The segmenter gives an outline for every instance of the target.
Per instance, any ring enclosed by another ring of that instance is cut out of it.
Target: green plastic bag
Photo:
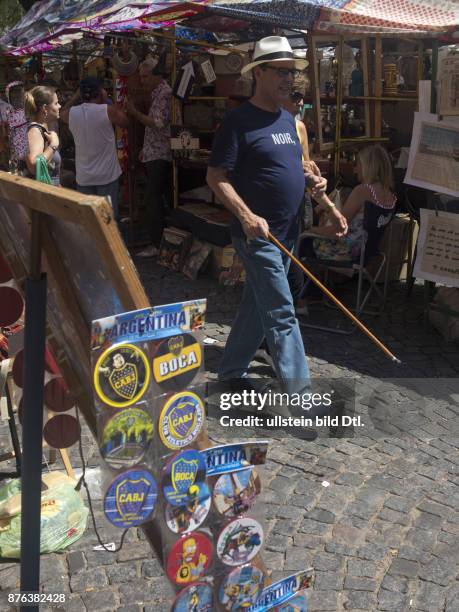
[[[49,173],[47,160],[44,155],[39,155],[36,159],[36,180],[48,184],[53,184]]]
[[[42,492],[41,499],[41,524],[40,553],[47,553],[54,552],[64,549],[82,536],[86,528],[88,511],[80,495],[74,488],[74,484],[64,482],[51,487],[47,490]],[[0,558],[20,558],[21,520],[21,512],[11,517],[0,519]],[[2,506],[10,500],[12,496],[20,491],[20,480],[16,479],[0,487],[0,516],[2,512]]]

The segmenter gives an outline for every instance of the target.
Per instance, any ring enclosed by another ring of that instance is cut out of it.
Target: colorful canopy
[[[43,0],[34,4],[29,12],[20,20],[16,26],[1,39],[0,43],[8,53],[15,55],[29,55],[36,52],[47,51],[83,37],[84,32],[89,32],[102,34],[114,31],[125,31],[131,29],[153,29],[173,25],[176,21],[195,14],[207,0],[198,0],[192,3],[175,0],[85,0]],[[148,16],[151,18],[148,23],[141,19]]]
[[[208,10],[236,18],[247,18],[288,27],[303,29],[313,29],[317,31],[332,31],[338,33],[399,33],[429,35],[448,32],[458,28],[459,20],[459,0],[271,0],[214,0]]]
[[[310,29],[318,31],[348,34],[377,33],[435,36],[451,33],[459,28],[459,0],[245,0],[196,0],[189,2],[178,0],[56,0],[43,0],[34,4],[32,8],[15,27],[0,40],[9,53],[16,55],[26,55],[55,48],[83,36],[84,32],[103,34],[107,32],[118,32],[133,29],[152,29],[169,26],[203,11],[238,20],[246,20],[303,30]]]

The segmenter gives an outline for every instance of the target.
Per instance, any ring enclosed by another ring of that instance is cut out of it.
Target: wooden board
[[[48,274],[48,339],[64,377],[90,428],[95,432],[95,422],[90,383],[89,336],[92,319],[120,312],[149,306],[149,302],[131,259],[120,236],[111,208],[105,198],[85,195],[62,188],[57,189],[33,180],[0,172],[0,248],[9,263],[18,284],[22,286],[28,270],[30,234],[30,215],[33,210],[42,213],[42,236],[43,268]]]

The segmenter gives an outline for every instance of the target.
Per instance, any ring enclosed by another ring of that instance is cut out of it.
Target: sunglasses
[[[279,78],[288,78],[286,77],[291,76],[295,79],[299,77],[303,71],[296,69],[279,68],[268,66],[262,66],[262,69],[265,70],[269,69],[275,72]]]

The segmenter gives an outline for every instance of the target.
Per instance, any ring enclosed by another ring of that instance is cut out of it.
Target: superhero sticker
[[[152,364],[153,377],[156,383],[165,391],[177,391],[188,387],[193,381],[200,369],[202,362],[202,352],[200,344],[192,334],[183,334],[176,336],[172,336],[159,342],[154,353]]]
[[[201,453],[196,450],[185,450],[178,454],[168,461],[164,468],[162,483],[164,496],[169,503],[174,506],[183,505],[189,501],[191,497],[199,497],[200,492],[205,486],[207,491],[209,490],[205,484],[206,474],[206,467],[204,459]]]
[[[214,610],[213,601],[213,594],[212,587],[208,584],[204,582],[193,584],[185,588],[179,593],[174,602],[171,609],[171,612],[211,612]]]
[[[94,384],[96,392],[100,400],[112,407],[119,408],[129,406],[140,400],[148,387],[150,376],[150,370],[147,357],[141,349],[132,344],[124,344],[111,347],[102,353],[96,363],[94,370]]]
[[[100,451],[102,456],[109,465],[115,468],[132,466],[139,462],[143,457],[148,448],[153,436],[153,423],[149,415],[144,410],[137,408],[128,408],[118,412],[107,421],[102,429],[100,444]]]
[[[161,411],[158,428],[161,440],[166,447],[173,450],[179,450],[189,445],[196,440],[203,426],[205,417],[205,411],[203,403],[200,397],[194,393],[188,391],[184,391],[175,394],[167,400]]]
[[[254,603],[262,591],[264,582],[264,575],[262,571],[253,565],[249,564],[233,570],[225,577],[220,586],[218,597],[223,610],[230,612],[235,612],[245,609]]]
[[[198,532],[194,532],[190,534],[185,535],[175,542],[168,554],[166,564],[166,572],[170,580],[174,583],[180,585],[185,585],[196,581],[206,574],[207,570],[211,563],[212,559],[212,546],[211,542],[206,535]]]
[[[220,476],[215,484],[213,491],[213,499],[214,505],[218,513],[224,516],[233,517],[246,513],[254,504],[261,489],[260,479],[254,467],[250,466],[248,468]]]
[[[131,469],[116,476],[110,485],[106,493],[104,501],[104,511],[107,518],[114,526],[122,528],[135,527],[150,519],[153,513],[157,497],[157,485],[152,475],[148,470],[142,469]]]
[[[261,549],[263,542],[263,533],[261,525],[253,519],[248,517],[244,517],[235,519],[226,525],[221,532],[218,538],[216,550],[218,558],[226,565],[233,566],[241,565],[247,563],[255,557]]]
[[[202,525],[206,518],[209,512],[211,504],[210,492],[207,485],[203,485],[201,491],[197,492],[193,491],[190,495],[185,505],[178,506],[174,506],[170,504],[166,504],[165,515],[166,523],[172,532],[180,534],[193,531]]]

